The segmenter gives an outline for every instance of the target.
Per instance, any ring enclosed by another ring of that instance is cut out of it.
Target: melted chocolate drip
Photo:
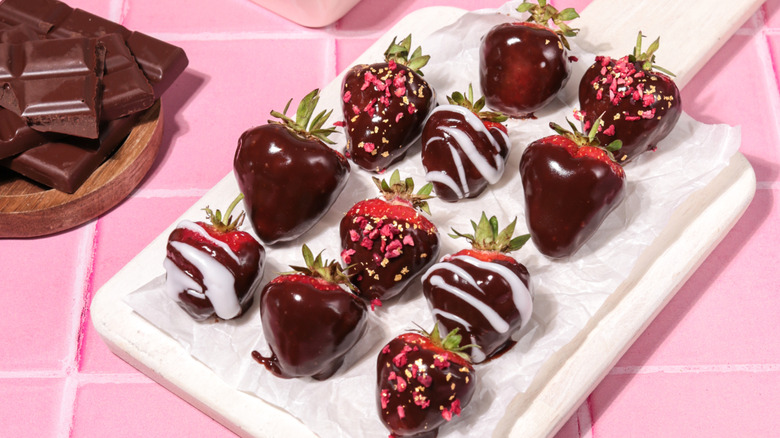
[[[300,275],[292,275],[279,277],[265,286],[260,297],[260,309],[264,334],[273,353],[271,357],[264,357],[255,351],[251,356],[279,378],[313,377],[318,380],[326,379],[335,373],[342,364],[345,356],[361,338],[367,329],[367,308],[365,303],[354,295],[332,284],[328,290],[316,287],[309,282],[296,280]]]
[[[345,157],[318,140],[302,139],[281,124],[272,123],[247,130],[240,137],[234,160],[234,172],[241,191],[245,195],[244,203],[253,228],[263,242],[270,245],[295,239],[311,228],[325,215],[345,186],[350,172],[349,164]]]
[[[567,52],[557,36],[548,29],[537,25],[514,23],[506,23],[496,26],[487,33],[480,48],[480,85],[489,107],[515,117],[522,117],[547,105],[565,85],[571,73]]]

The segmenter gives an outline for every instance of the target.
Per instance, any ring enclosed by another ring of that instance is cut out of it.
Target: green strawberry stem
[[[452,229],[453,234],[448,234],[453,238],[466,238],[471,244],[473,249],[485,251],[493,251],[503,253],[507,253],[521,249],[530,238],[530,234],[526,234],[513,237],[514,232],[517,220],[516,218],[506,227],[499,232],[498,219],[494,215],[488,219],[484,211],[482,213],[479,224],[472,220],[471,223],[475,234],[465,234]]]
[[[660,45],[660,37],[657,38],[648,48],[646,52],[642,52],[642,40],[644,36],[641,31],[638,33],[636,45],[631,56],[629,56],[629,61],[634,62],[642,62],[642,70],[649,71],[656,70],[664,73],[675,78],[675,75],[670,71],[655,64],[655,53],[658,49]]]
[[[414,52],[410,54],[412,43],[412,35],[410,34],[399,43],[397,43],[397,37],[395,37],[384,54],[384,58],[388,62],[392,61],[405,66],[421,76],[424,76],[420,69],[426,65],[430,59],[430,55],[422,55],[422,51],[421,47],[417,47]]]
[[[336,144],[327,137],[336,132],[336,128],[323,128],[325,123],[332,113],[333,110],[327,111],[323,110],[312,119],[314,112],[319,100],[319,89],[315,89],[304,97],[299,104],[294,119],[286,115],[292,101],[292,99],[289,100],[282,113],[272,110],[270,114],[282,121],[278,122],[269,120],[269,123],[280,123],[300,137],[306,139],[314,138],[328,144]]]
[[[441,337],[438,324],[434,324],[434,327],[431,332],[428,332],[418,326],[418,332],[431,340],[434,345],[457,355],[470,363],[471,359],[466,350],[470,348],[481,348],[479,345],[473,344],[461,345],[462,337],[459,333],[459,328],[455,328],[451,331],[443,338]]]
[[[567,117],[566,120],[572,130],[570,131],[553,122],[549,123],[550,128],[560,135],[572,141],[579,147],[586,146],[597,147],[603,149],[614,162],[614,157],[613,153],[622,147],[622,140],[615,140],[603,147],[595,136],[603,124],[602,116],[599,116],[593,124],[587,136],[580,132],[572,122]]]
[[[515,9],[520,13],[529,12],[531,16],[526,20],[549,28],[548,22],[551,20],[559,29],[554,31],[559,37],[566,48],[571,49],[566,38],[567,37],[575,37],[580,29],[572,28],[565,22],[579,18],[579,15],[574,8],[569,8],[559,11],[545,0],[538,0],[538,4],[531,3],[526,0]]]
[[[432,183],[425,184],[415,195],[414,190],[414,182],[411,177],[401,180],[400,173],[397,169],[391,175],[389,182],[383,179],[381,180],[376,177],[372,177],[374,182],[386,200],[391,201],[398,199],[411,203],[413,207],[421,210],[429,214],[430,212],[427,200],[433,197],[431,194],[433,187]]]
[[[290,266],[293,271],[282,273],[282,275],[287,275],[296,273],[322,279],[333,284],[341,284],[346,285],[350,290],[355,290],[355,286],[350,281],[340,264],[335,260],[323,260],[322,255],[322,251],[315,257],[308,246],[305,243],[302,247],[302,253],[305,266]]]
[[[466,95],[457,91],[450,96],[447,96],[448,103],[464,107],[477,115],[482,120],[499,123],[506,121],[509,118],[504,114],[500,112],[488,111],[480,111],[485,107],[486,101],[484,95],[474,103],[472,83],[470,84]]]
[[[208,206],[203,209],[206,213],[207,218],[216,229],[223,233],[236,230],[243,222],[245,215],[243,210],[235,220],[232,219],[232,213],[234,209],[245,196],[241,193],[232,201],[224,215],[222,214],[220,210],[212,211]]]

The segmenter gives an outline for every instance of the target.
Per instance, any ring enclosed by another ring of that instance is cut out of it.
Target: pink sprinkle
[[[385,389],[384,388],[381,392],[381,396],[380,398],[382,409],[386,409],[390,399],[390,394],[389,390]]]
[[[580,121],[582,121],[584,117],[584,112],[580,110],[576,110],[576,108],[573,112],[573,116],[575,120]]]
[[[369,250],[371,250],[373,246],[373,242],[372,240],[368,238],[364,238],[361,242],[360,245],[365,248]]]
[[[422,409],[425,409],[430,406],[430,401],[426,399],[421,395],[415,393],[414,399],[414,403]]]
[[[601,100],[603,96],[603,89],[601,88],[599,88],[597,92],[596,97],[597,100]]]
[[[397,66],[396,62],[392,59],[391,58],[388,62],[388,67],[391,71],[395,70]]]
[[[334,126],[339,127],[345,127],[346,125],[347,124],[343,121],[337,121],[333,123]]]
[[[425,387],[429,387],[432,383],[432,377],[427,374],[419,374],[417,378],[418,382],[419,382]]]
[[[402,378],[404,377],[398,376],[396,380],[396,386],[398,391],[401,392],[405,391],[407,387],[407,383],[405,379]]]
[[[395,96],[400,98],[400,97],[404,96],[405,92],[406,92],[405,88],[396,88],[393,93]]]
[[[398,415],[400,419],[403,419],[405,416],[404,407],[401,405],[400,404],[397,408]]]
[[[369,152],[373,152],[375,150],[375,146],[374,143],[369,142],[365,142],[363,146],[365,151],[371,153]]]
[[[398,240],[392,240],[387,246],[385,254],[385,258],[392,259],[400,256],[401,254],[402,242]]]
[[[445,357],[438,355],[436,355],[434,359],[434,365],[439,368],[443,368],[447,367],[451,364],[450,363]]]
[[[362,86],[361,85],[361,90],[364,90],[368,88],[374,82],[376,78],[374,74],[369,71],[364,75],[364,82]]]
[[[452,413],[448,409],[444,409],[443,411],[442,409],[442,417],[447,421],[451,421],[452,417]]]
[[[389,353],[390,351],[390,347],[389,345],[385,345],[382,350],[382,353],[385,354]],[[378,301],[377,299],[376,301]],[[373,304],[373,301],[372,302]],[[381,306],[381,303],[380,304]]]
[[[613,136],[615,133],[615,124],[611,125],[606,129],[602,133],[608,136]]]
[[[394,372],[396,371],[391,371],[388,376],[388,381],[391,381],[396,380],[397,376],[398,375]]]
[[[345,249],[341,254],[342,259],[345,263],[349,265],[352,261],[351,257],[355,254],[355,250],[353,249]]]
[[[642,118],[647,119],[652,119],[655,115],[655,108],[651,108],[653,109],[643,111],[642,116]]]
[[[358,232],[354,230],[350,230],[350,240],[353,242],[357,242],[360,238],[360,236]]]
[[[359,106],[358,108],[357,106],[353,104],[352,107],[352,111],[353,109],[354,114],[359,114],[360,112]]]
[[[650,106],[655,102],[655,98],[653,94],[645,94],[642,99],[644,107]]]
[[[378,265],[382,260],[382,255],[378,253],[373,253],[372,255],[372,259],[374,262],[374,263]]]
[[[364,108],[363,110],[365,111],[369,111],[369,109],[373,107],[377,100],[378,99],[374,98],[370,100]]]
[[[415,378],[416,377],[419,370],[419,367],[415,364],[413,362],[409,368],[410,374],[411,372],[411,378]]]
[[[396,115],[395,120],[395,122],[398,123],[398,121],[405,115],[401,112],[400,112]]]
[[[393,85],[396,87],[405,87],[406,77],[403,73],[404,72],[399,72],[394,76],[393,81]]]
[[[459,416],[461,412],[461,407],[459,399],[457,399],[452,402],[450,409],[454,414]]]
[[[589,131],[591,127],[592,126],[590,121],[585,121],[583,129],[585,130],[583,131]]]
[[[394,231],[397,232],[397,229],[390,224],[386,224],[382,226],[381,231],[381,235],[385,237],[392,238],[394,235]]]
[[[389,98],[387,96],[383,95],[379,97],[379,102],[386,106],[389,106],[390,104]]]
[[[373,312],[375,309],[375,307],[380,307],[382,306],[382,302],[378,298],[374,298],[370,303],[371,309]],[[383,348],[383,353],[385,354],[389,353],[389,346],[386,346],[386,352]]]
[[[411,114],[413,114],[417,112],[417,110],[414,104],[409,104],[408,108],[408,112]]]
[[[414,246],[414,240],[412,236],[410,235],[406,235],[405,237],[404,235],[403,242],[401,242],[405,245],[412,246]]]
[[[640,117],[636,116],[625,116],[625,120],[629,121],[633,121],[640,120]]]
[[[378,228],[373,228],[368,235],[369,238],[373,240],[377,239],[381,230]]]
[[[351,98],[351,96],[352,96],[350,91],[346,91],[343,96],[343,100],[344,102],[348,102]]]
[[[568,59],[571,62],[578,62],[578,58],[575,56],[569,56]]]

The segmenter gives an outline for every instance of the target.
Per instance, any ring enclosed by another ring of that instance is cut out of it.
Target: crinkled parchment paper
[[[740,130],[723,125],[704,125],[683,114],[674,131],[651,153],[646,153],[625,167],[628,181],[626,199],[606,220],[586,246],[568,260],[552,262],[537,252],[532,243],[513,254],[530,270],[535,294],[533,319],[523,330],[515,347],[497,359],[476,367],[481,382],[472,402],[459,417],[441,429],[441,437],[472,437],[494,428],[510,401],[529,386],[538,370],[550,356],[570,341],[625,278],[641,253],[664,228],[673,211],[694,192],[704,187],[729,161],[740,145]],[[136,312],[181,343],[198,360],[210,367],[229,384],[287,410],[322,437],[360,437],[387,436],[377,414],[375,389],[376,355],[384,344],[396,335],[417,325],[429,329],[434,325],[418,281],[413,283],[402,298],[390,301],[371,315],[369,334],[347,358],[346,366],[325,383],[307,379],[279,380],[250,358],[251,350],[269,353],[263,337],[257,304],[238,321],[196,324],[164,294],[162,276],[125,299]],[[558,100],[536,114],[536,120],[510,120],[508,124],[512,146],[504,177],[479,198],[452,204],[437,200],[431,202],[432,219],[442,233],[442,255],[467,247],[467,242],[446,237],[451,227],[466,232],[482,211],[497,215],[502,226],[518,216],[517,232],[526,232],[522,189],[518,169],[521,154],[528,143],[552,133],[548,126],[550,120],[563,125],[577,104],[576,89],[579,79],[594,57],[578,49],[574,37],[572,54],[578,57],[570,82]],[[445,96],[473,85],[478,96],[478,50],[480,39],[493,25],[520,17],[513,10],[519,2],[512,2],[498,10],[472,12],[423,40],[416,40],[432,58],[423,70],[440,103],[446,103]],[[304,236],[289,245],[267,248],[264,284],[291,264],[301,264],[300,246],[306,242],[315,253],[323,249],[326,259],[339,258],[338,224],[344,212],[357,201],[377,195],[369,174],[354,167],[347,187],[325,218]],[[421,186],[425,181],[418,144],[397,167]],[[335,108],[340,114],[340,101],[322,101],[319,106]],[[343,148],[343,135],[336,137]]]

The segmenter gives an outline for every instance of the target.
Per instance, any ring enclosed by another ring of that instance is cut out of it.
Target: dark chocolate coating
[[[275,279],[263,288],[260,298],[260,308],[263,331],[273,354],[269,359],[254,351],[253,357],[275,375],[282,378],[311,377],[318,380],[326,379],[335,373],[342,364],[345,356],[363,336],[367,328],[367,306],[362,300],[338,286],[327,283],[316,286],[309,280],[300,280],[298,273]]]
[[[575,159],[565,148],[547,144],[543,138],[530,144],[524,152],[520,164],[520,172],[524,193],[527,225],[534,244],[541,253],[552,258],[562,258],[574,254],[596,231],[607,216],[622,200],[625,195],[626,179],[615,174],[607,163],[593,159]]]
[[[438,264],[433,266],[425,275],[423,281],[423,291],[430,308],[435,311],[443,311],[447,314],[434,313],[435,320],[445,329],[440,331],[447,334],[457,327],[463,338],[462,344],[475,344],[479,346],[480,353],[485,355],[487,360],[514,344],[511,336],[520,329],[523,323],[519,309],[515,305],[512,286],[502,275],[498,275],[495,271],[481,268],[456,257],[445,257],[443,261],[464,270],[473,278],[476,286],[453,270],[443,268]],[[500,333],[478,308],[432,281],[436,277],[441,278],[448,287],[456,289],[489,307],[508,324],[508,329]],[[524,265],[503,260],[495,260],[489,263],[494,263],[507,269],[528,288],[530,279],[529,272]],[[483,362],[472,355],[472,362]],[[461,319],[449,318],[446,314],[454,315]],[[467,322],[465,326],[460,320]]]
[[[26,121],[11,111],[4,108],[0,108],[0,159],[11,157],[34,147],[51,141],[53,136],[42,133],[31,128]]]
[[[394,70],[390,70],[387,63],[354,66],[345,74],[342,86],[342,102],[343,114],[346,125],[345,132],[347,139],[346,154],[356,164],[365,170],[380,172],[403,158],[408,150],[420,136],[424,120],[435,105],[434,92],[427,82],[420,75],[401,65],[396,65]],[[383,84],[379,86],[366,78],[375,78]]]
[[[234,287],[241,309],[240,315],[247,311],[253,302],[255,285],[261,279],[265,257],[265,251],[261,244],[248,235],[244,245],[233,253],[237,256],[238,262],[221,247],[210,242],[190,231],[182,228],[175,228],[169,236],[167,247],[167,257],[189,277],[199,285],[204,293],[208,289],[204,283],[204,276],[209,274],[203,272],[187,260],[177,249],[172,246],[171,242],[183,242],[211,256],[231,273],[235,279]],[[216,316],[213,304],[208,297],[199,298],[183,290],[178,294],[179,300],[178,305],[197,321],[204,321]],[[202,228],[204,223],[198,223]]]
[[[465,198],[476,198],[489,186],[489,181],[474,161],[484,160],[484,164],[500,177],[509,152],[508,137],[496,127],[486,128],[475,114],[470,112],[465,116],[463,112],[448,110],[452,105],[438,106],[426,121],[422,135],[422,163],[427,173],[434,172],[441,172],[455,181],[459,190],[457,192],[447,184],[431,179],[437,197],[445,201],[452,202]],[[452,130],[459,132],[469,144],[463,144],[451,134]],[[461,178],[454,154],[456,154],[463,167],[465,183]],[[481,129],[475,129],[474,124],[480,125]],[[490,141],[495,140],[495,145]]]
[[[449,360],[443,364],[439,353],[408,342],[400,338],[394,338],[383,348],[377,359],[377,406],[382,422],[396,437],[433,438],[437,436],[439,427],[448,422],[442,415],[443,409],[450,409],[453,402],[457,400],[462,410],[470,403],[477,386],[478,379],[472,368]],[[390,395],[383,397],[383,390]]]
[[[342,258],[347,266],[351,282],[357,287],[359,295],[369,301],[377,299],[386,300],[401,294],[415,277],[434,262],[438,255],[440,245],[437,231],[424,230],[392,215],[391,209],[398,208],[382,200],[372,199],[356,203],[341,221],[339,229],[342,247]],[[394,241],[400,244],[400,255],[387,257],[388,247]],[[384,208],[367,208],[368,204],[385,204]],[[415,242],[411,245],[402,242],[407,235]],[[382,232],[386,225],[392,236]]]
[[[89,177],[123,142],[141,117],[141,113],[136,113],[125,117],[102,123],[99,139],[91,139],[60,135],[49,138],[50,134],[45,134],[50,140],[37,146],[30,148],[18,155],[0,160],[0,164],[43,185],[68,193],[74,193]]]
[[[3,92],[0,96],[0,105],[24,118],[31,127],[41,132],[53,132],[96,139],[99,134],[101,82],[103,76],[106,51],[105,46],[95,39],[83,38],[70,38],[57,40],[31,40],[19,45],[11,44],[0,44],[0,82],[3,86]]]
[[[281,124],[272,123],[247,130],[240,137],[234,159],[234,172],[241,191],[245,195],[244,203],[253,228],[264,243],[271,245],[276,243],[295,239],[315,225],[330,208],[346,184],[350,171],[349,164],[345,157],[318,140],[301,138]]]
[[[600,56],[595,63],[585,72],[579,85],[579,96],[580,108],[584,112],[583,121],[591,126],[600,115],[604,122],[603,129],[595,136],[604,146],[615,140],[622,140],[622,147],[614,153],[615,159],[622,164],[629,161],[643,152],[655,149],[658,143],[670,133],[679,119],[682,107],[678,88],[671,78],[662,73],[645,71],[638,75],[631,75],[631,83],[628,94],[615,102],[610,100],[610,85],[602,82],[602,69],[606,70],[606,75],[610,75],[615,67],[615,60],[608,60],[608,65],[602,65]],[[643,95],[652,94],[652,103],[635,99],[632,90],[636,90],[640,85],[644,91]],[[636,62],[632,65],[636,72],[642,71],[642,63]],[[614,134],[608,135],[603,132],[614,126]]]
[[[504,23],[494,27],[484,36],[480,49],[480,85],[488,107],[514,117],[523,117],[547,105],[565,85],[569,78],[571,70],[566,49],[556,35],[548,29],[537,25],[516,23]]]
[[[144,110],[152,106],[155,100],[155,93],[146,77],[139,67],[124,41],[119,34],[109,34],[98,39],[106,47],[105,73],[103,77],[102,105],[101,120],[111,120]]]

